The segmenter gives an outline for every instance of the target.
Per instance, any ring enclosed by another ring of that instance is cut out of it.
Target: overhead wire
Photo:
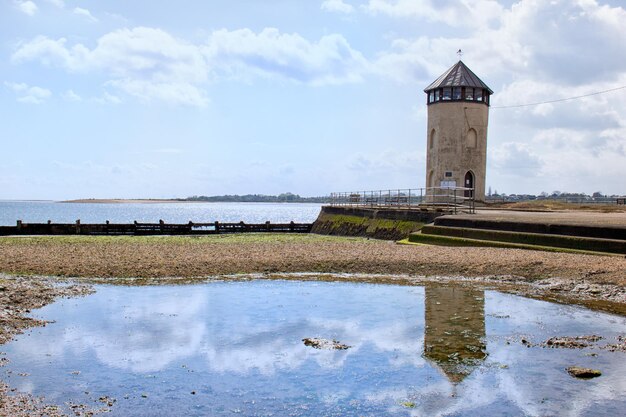
[[[599,95],[623,89],[626,89],[626,85],[610,89],[595,92],[582,95],[565,98],[551,100],[539,102],[512,105],[500,106],[491,106],[492,109],[497,109],[518,108],[534,106],[545,104],[549,104],[554,103],[574,100],[592,96]]]

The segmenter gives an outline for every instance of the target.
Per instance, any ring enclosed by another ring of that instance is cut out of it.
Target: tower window
[[[473,101],[474,99],[474,89],[472,88],[466,87],[465,90],[465,100]]]
[[[454,100],[460,100],[461,98],[461,88],[459,87],[454,87],[452,96]]]
[[[478,101],[483,101],[483,91],[484,90],[476,88],[478,89],[475,89],[475,100]]]
[[[447,178],[451,178],[453,173],[450,171],[446,171],[445,173],[445,177]]]
[[[477,144],[477,133],[472,127],[468,132],[466,138],[466,147],[471,148],[475,148]]]
[[[429,94],[429,101],[430,103],[434,102],[435,92],[436,91],[430,91]]]
[[[429,140],[429,148],[432,149],[433,149],[435,144],[436,138],[436,130],[434,129],[432,129]]]
[[[448,87],[444,88],[443,89],[443,95],[442,100],[451,100],[452,93],[452,89]]]

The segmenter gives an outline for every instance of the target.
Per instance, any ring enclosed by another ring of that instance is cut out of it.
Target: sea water
[[[321,204],[305,203],[207,203],[203,202],[157,203],[73,203],[30,201],[0,201],[0,226],[14,226],[18,220],[28,223],[44,223],[49,220],[55,223],[72,223],[80,219],[82,223],[104,223],[108,220],[112,223],[130,223],[134,221],[150,223],[157,223],[162,220],[168,223],[187,223],[191,221],[198,223],[207,223],[216,221],[229,222],[263,223],[269,221],[276,223],[287,223],[291,221],[298,223],[313,223],[319,213]]]

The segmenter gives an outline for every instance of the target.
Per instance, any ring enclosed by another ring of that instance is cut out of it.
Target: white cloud
[[[497,51],[506,51],[506,45],[512,41],[517,45],[523,45],[526,52],[523,66],[516,68],[534,79],[541,79],[545,81],[574,85],[614,76],[624,69],[622,40],[626,34],[626,10],[616,7],[600,6],[593,0],[576,2],[558,0],[550,2],[527,1],[515,4],[503,16],[500,29],[479,34],[488,37],[499,46]],[[482,50],[481,58],[489,55],[489,51]],[[489,64],[495,70],[498,62],[493,62]]]
[[[285,34],[274,28],[266,28],[257,34],[248,29],[244,29],[232,31],[220,30],[213,32],[205,49],[205,53],[211,65],[220,72],[233,77],[249,78],[253,76],[278,77],[294,81],[319,85],[361,81],[368,64],[362,54],[352,48],[344,37],[336,34],[324,36],[317,42],[312,42],[297,34]]]
[[[622,39],[626,37],[626,10],[618,7],[600,6],[594,1],[576,2],[557,0],[549,2],[531,1],[520,1],[506,9],[500,8],[486,15],[492,26],[481,24],[479,17],[473,17],[482,8],[489,8],[488,2],[447,2],[433,6],[434,2],[401,0],[394,2],[387,0],[371,0],[367,10],[386,10],[394,16],[419,16],[445,19],[441,16],[466,15],[466,19],[461,20],[473,22],[463,36],[443,37],[422,36],[415,39],[401,38],[393,40],[391,50],[380,52],[376,65],[377,72],[403,82],[427,82],[439,75],[456,59],[455,53],[459,48],[465,52],[464,59],[488,84],[492,81],[503,83],[525,79],[568,85],[579,85],[613,77],[624,71]],[[461,13],[467,8],[467,13]]]
[[[174,104],[205,105],[209,102],[201,86],[220,77],[247,79],[255,77],[275,77],[314,85],[343,83],[360,81],[368,66],[367,60],[357,51],[351,48],[346,39],[339,35],[326,35],[316,42],[309,41],[297,34],[282,34],[276,29],[268,28],[257,34],[248,29],[214,31],[206,43],[194,44],[175,38],[163,30],[143,27],[124,29],[111,32],[101,37],[93,50],[82,44],[68,46],[65,37],[55,40],[41,36],[19,46],[12,56],[12,63],[21,64],[31,61],[38,61],[46,66],[59,67],[74,73],[102,72],[110,77],[107,85],[144,100],[163,100]]]
[[[532,144],[544,153],[543,159],[544,163],[542,170],[546,177],[560,179],[561,183],[560,190],[576,190],[580,188],[579,181],[583,178],[597,178],[597,183],[608,189],[618,190],[623,188],[623,179],[626,175],[626,153],[624,147],[624,138],[626,134],[626,129],[610,133],[584,132],[566,128],[557,128],[538,133],[533,139]]]
[[[34,2],[30,1],[14,0],[13,3],[16,8],[22,12],[30,16],[34,15],[38,10],[37,6]]]
[[[424,165],[425,161],[424,155],[420,152],[410,152],[388,149],[378,153],[367,155],[360,153],[352,155],[347,165],[349,169],[362,173],[366,172],[371,175],[388,174],[399,171],[413,172],[416,166]]]
[[[506,142],[502,144],[491,148],[489,152],[490,164],[496,170],[503,172],[507,172],[517,176],[538,176],[543,164],[540,156],[535,153],[536,149],[528,143],[516,142]]]
[[[118,23],[128,24],[130,22],[129,19],[119,14],[108,12],[104,12],[105,15],[110,18],[114,20],[118,21]]]
[[[623,179],[626,175],[626,123],[621,115],[626,111],[626,97],[616,92],[565,102],[520,108],[491,110],[489,161],[489,169],[493,171],[495,184],[501,191],[504,187],[504,178],[517,178],[514,191],[534,192],[558,190],[578,192],[583,191],[590,193],[601,187],[607,193],[623,193]],[[611,84],[600,83],[572,88],[546,83],[526,81],[513,82],[497,95],[503,104],[557,99],[569,95],[575,96],[606,89],[614,83],[626,85],[626,73]]]
[[[82,101],[82,98],[72,90],[70,89],[63,93],[62,96],[65,100],[70,101],[77,102]]]
[[[143,101],[159,100],[176,105],[191,105],[200,107],[204,107],[209,103],[209,99],[206,97],[205,93],[192,84],[183,82],[165,82],[161,83],[157,82],[134,79],[122,79],[110,81],[106,84],[112,86],[128,94],[139,98]]]
[[[44,36],[38,36],[31,41],[20,45],[17,51],[13,54],[11,58],[14,63],[20,63],[32,60],[37,60],[47,66],[57,65],[65,68],[71,71],[75,71],[84,66],[84,62],[89,52],[87,48],[80,44],[68,49],[65,45],[67,41],[64,37],[55,41]]]
[[[412,18],[423,18],[430,21],[439,22],[452,26],[482,27],[493,21],[497,21],[502,16],[503,8],[496,0],[475,0],[471,1],[443,0],[434,1],[430,0],[369,0],[368,4],[361,6],[364,10],[372,14],[385,14],[393,17]]]
[[[181,149],[177,148],[158,148],[160,149],[155,149],[148,151],[147,152],[147,153],[166,154],[181,154],[185,152]]]
[[[141,27],[133,29],[124,29],[111,32],[98,39],[96,47],[92,49],[80,44],[69,47],[65,38],[55,40],[44,37],[38,37],[20,47],[12,56],[13,63],[22,63],[35,60],[47,66],[57,66],[74,73],[102,72],[112,78],[107,84],[144,100],[172,100],[176,103],[184,103],[194,105],[206,103],[203,92],[197,86],[208,80],[208,67],[199,47],[177,39],[162,30]],[[117,102],[119,98],[115,100],[105,99],[110,102]]]
[[[349,14],[354,11],[354,7],[350,4],[346,3],[342,0],[324,0],[321,5],[321,9],[330,12],[335,12]]]
[[[62,0],[46,0],[48,3],[52,4],[57,7],[60,8],[64,8],[65,6],[65,2]]]
[[[105,92],[102,97],[94,99],[97,103],[106,104],[118,104],[122,103],[122,100],[117,96],[111,94],[107,92]]]
[[[24,83],[18,83],[4,82],[5,86],[9,88],[15,92],[17,96],[17,100],[20,102],[34,104],[41,104],[47,99],[52,96],[52,92],[47,89],[35,86],[30,86]]]
[[[89,10],[83,8],[77,7],[73,9],[73,13],[80,16],[85,18],[93,22],[97,22],[99,20],[93,16]]]
[[[456,52],[459,48],[466,52],[464,61],[482,78],[489,84],[495,77],[509,80],[512,74],[524,74],[528,72],[528,63],[532,55],[532,49],[524,43],[524,39],[506,32],[487,30],[486,33],[475,34],[465,38],[432,38],[424,36],[414,39],[405,39],[401,38],[393,40],[390,49],[379,54],[374,66],[377,72],[383,76],[402,82],[418,82],[426,86],[448,68],[457,60]]]
[[[621,114],[626,111],[626,97],[618,91],[559,102],[542,104],[516,108],[499,108],[499,106],[515,105],[519,103],[537,103],[587,95],[626,84],[626,73],[611,82],[599,80],[595,83],[572,87],[554,83],[523,80],[512,82],[499,91],[493,101],[492,115],[497,118],[498,123],[516,127],[511,131],[538,129],[543,132],[555,129],[567,129],[587,135],[595,135],[595,139],[589,143],[590,147],[605,142],[602,138],[610,136],[609,132],[622,131],[626,132],[626,125]]]
[[[340,189],[345,187],[352,188],[354,183],[366,183],[369,190],[385,189],[394,183],[397,187],[409,188],[418,182],[418,176],[424,172],[426,168],[424,151],[418,150],[414,151],[405,149],[382,149],[377,152],[358,152],[347,156],[345,160],[345,170],[338,176],[337,169],[333,170],[334,176],[328,180]],[[349,182],[344,186],[340,181]]]

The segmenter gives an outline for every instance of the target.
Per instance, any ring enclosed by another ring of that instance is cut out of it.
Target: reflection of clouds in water
[[[586,350],[527,348],[520,345],[508,345],[500,338],[492,338],[487,344],[489,360],[459,384],[453,385],[444,379],[436,379],[431,383],[411,389],[392,389],[367,393],[369,401],[380,403],[394,402],[388,413],[405,411],[415,416],[431,416],[492,414],[507,409],[514,414],[537,416],[550,415],[582,416],[599,412],[605,415],[610,415],[616,412],[610,408],[619,408],[626,390],[626,380],[622,377],[626,372],[625,354],[594,350],[599,356],[593,359],[585,356]],[[493,293],[487,298],[486,313],[509,317],[489,320],[495,328],[488,328],[487,332],[505,336],[528,332],[543,341],[544,335],[565,334],[571,335],[595,333],[614,334],[626,321],[570,306],[558,305],[506,295]],[[588,381],[576,381],[564,369],[573,363],[603,369],[603,377]],[[413,407],[407,409],[401,405],[409,401]],[[509,368],[501,369],[499,364],[506,364]]]
[[[497,383],[502,395],[529,415],[560,415],[579,416],[590,412],[589,407],[622,400],[626,389],[626,380],[622,377],[626,372],[626,362],[622,353],[593,350],[600,356],[592,361],[586,356],[587,350],[528,348],[501,344],[494,341],[489,346],[490,361],[507,364],[510,369],[497,374]],[[508,295],[493,293],[488,297],[486,312],[497,314],[505,313],[508,318],[492,320],[497,329],[492,329],[488,332],[503,335],[510,335],[520,332],[530,334],[532,342],[542,342],[553,336],[575,336],[583,334],[599,334],[610,337],[621,329],[626,332],[626,322],[623,318],[593,312],[573,306],[560,305]],[[571,365],[581,365],[602,369],[603,377],[588,381],[575,381],[568,375],[564,368]]]
[[[140,373],[161,371],[173,363],[197,355],[204,356],[208,370],[223,373],[247,374],[254,370],[264,375],[272,375],[280,371],[296,369],[311,361],[324,370],[342,368],[349,357],[356,355],[365,347],[381,353],[389,353],[389,364],[394,367],[409,366],[422,367],[423,323],[399,321],[393,313],[378,317],[372,325],[372,312],[361,310],[350,312],[324,306],[314,309],[302,308],[297,300],[283,303],[288,306],[283,312],[275,307],[276,293],[269,297],[258,287],[291,284],[230,283],[213,285],[175,288],[101,288],[99,294],[85,299],[85,305],[72,313],[64,321],[72,324],[62,332],[49,332],[45,341],[23,344],[21,348],[23,354],[32,349],[33,358],[39,354],[39,346],[48,345],[47,353],[59,358],[66,354],[84,355],[88,351],[92,351],[100,362],[110,367]],[[352,347],[347,350],[319,350],[304,346],[302,340],[306,337],[336,338]],[[318,297],[314,300],[316,304],[333,303]],[[369,297],[370,292],[359,288],[362,297]],[[355,297],[351,301],[357,306],[360,300]],[[245,292],[255,285],[253,292]],[[280,287],[282,293],[290,291]],[[411,301],[417,296],[410,294]]]
[[[42,341],[22,345],[22,353],[35,357],[39,356],[41,346],[46,346],[45,353],[61,358],[64,354],[81,355],[88,350],[93,350],[98,360],[110,367],[138,372],[154,372],[162,369],[175,360],[189,356],[197,351],[205,334],[205,330],[200,312],[206,303],[206,294],[198,292],[180,298],[168,297],[138,298],[132,306],[127,306],[128,298],[123,296],[104,299],[92,298],[88,303],[88,315],[74,317],[73,321],[78,323],[60,332],[49,332]],[[97,314],[97,320],[93,320],[92,314]],[[34,339],[41,335],[33,334]]]
[[[220,374],[234,385],[261,375],[276,390],[299,380],[290,376],[306,373],[308,386],[317,399],[330,407],[354,400],[368,402],[394,413],[428,416],[459,414],[471,415],[504,410],[511,414],[548,415],[568,413],[574,417],[591,412],[590,404],[605,406],[610,402],[620,401],[626,391],[624,354],[600,351],[597,358],[584,357],[585,352],[522,347],[518,344],[506,345],[504,338],[525,331],[540,339],[550,332],[573,334],[573,329],[608,331],[623,328],[626,320],[619,318],[607,325],[607,316],[569,308],[492,293],[486,297],[485,312],[510,318],[487,317],[487,361],[454,386],[424,358],[424,311],[421,307],[423,296],[403,294],[403,289],[348,285],[317,292],[307,284],[275,282],[207,285],[175,288],[103,288],[99,294],[81,300],[82,306],[72,310],[74,303],[59,310],[58,323],[48,329],[34,330],[29,341],[19,344],[20,353],[41,362],[42,351],[53,354],[61,364],[72,356],[89,359],[91,354],[108,367],[139,373],[154,372],[186,363],[204,377],[210,372]],[[594,364],[605,373],[601,378],[580,383],[569,376],[563,368],[572,364]],[[335,339],[352,346],[349,350],[318,350],[303,345],[304,337]],[[71,326],[62,331],[48,331],[65,322]],[[415,408],[405,408],[400,404],[405,401],[415,402]],[[351,298],[344,303],[337,301],[348,294]],[[311,294],[301,295],[302,287],[307,288]],[[498,364],[507,364],[510,369],[500,369]],[[556,398],[542,404],[545,396]],[[23,383],[23,390],[35,390]],[[381,297],[379,290],[389,291]]]
[[[490,390],[485,390],[485,375],[477,375],[465,380],[461,384],[454,386],[445,379],[439,379],[417,389],[390,389],[372,392],[366,396],[371,402],[384,403],[391,402],[395,405],[389,410],[390,414],[399,412],[403,410],[413,416],[441,416],[461,414],[466,411],[470,411],[492,403],[497,399],[498,393]],[[411,403],[412,407],[406,408],[401,404],[407,402]]]
[[[391,366],[409,365],[424,366],[421,358],[423,323],[407,323],[407,320],[399,320],[396,312],[387,308],[388,303],[377,301],[372,302],[372,287],[364,286],[309,283],[249,283],[257,290],[246,292],[246,296],[237,300],[235,305],[223,303],[233,286],[229,284],[217,290],[214,303],[209,310],[221,321],[210,323],[209,336],[204,341],[200,352],[205,355],[209,369],[218,372],[230,372],[245,374],[255,370],[264,375],[271,375],[279,371],[296,369],[313,360],[319,367],[327,370],[341,368],[349,357],[357,355],[363,347],[372,347],[380,352],[394,352]],[[317,350],[303,345],[302,339],[307,337],[318,337],[338,340],[351,346],[347,351]],[[401,301],[411,308],[420,304],[420,291],[416,293],[406,292]],[[377,287],[378,291],[397,292],[396,288]],[[363,306],[372,304],[374,309],[383,309],[377,314]],[[247,290],[240,283],[235,291]],[[258,287],[270,287],[260,294]],[[414,314],[413,320],[423,320],[418,314]]]
[[[433,391],[423,398],[421,398],[421,407],[422,413],[416,415],[443,416],[472,411],[491,404],[495,402],[500,394],[490,383],[489,376],[479,371],[475,371],[471,376],[458,385],[451,386],[446,390],[451,393],[447,396],[440,391]]]
[[[280,370],[296,369],[308,360],[314,360],[320,368],[329,369],[342,367],[349,356],[355,355],[364,347],[370,345],[380,352],[394,352],[394,356],[390,359],[390,365],[398,367],[408,365],[423,367],[424,361],[421,357],[423,339],[420,335],[422,329],[416,334],[414,326],[400,323],[385,324],[374,328],[368,328],[353,320],[334,320],[306,319],[302,318],[301,321],[279,324],[268,330],[266,324],[257,329],[253,326],[240,327],[228,335],[222,335],[218,338],[208,338],[202,348],[202,352],[206,355],[210,369],[220,372],[232,372],[244,374],[254,369],[266,375],[270,375]],[[301,339],[305,337],[315,337],[334,338],[337,334],[341,342],[352,346],[347,350],[319,350],[304,346]]]
[[[95,351],[98,359],[109,366],[139,372],[152,372],[161,370],[174,361],[190,356],[198,350],[206,331],[200,310],[206,305],[207,298],[205,292],[195,292],[179,298],[169,297],[160,297],[154,300],[142,298],[143,303],[135,303],[131,306],[120,306],[114,299],[107,309],[112,313],[107,314],[106,332],[99,329],[78,329],[84,342],[84,347],[92,347]]]
[[[396,352],[395,356],[390,359],[392,365],[397,367],[407,365],[412,365],[416,367],[424,366],[424,360],[421,355],[423,350],[423,325],[418,326],[410,322],[400,322],[396,320],[390,320],[386,323],[376,325],[376,327],[369,328],[356,321],[344,320],[323,320],[315,319],[312,323],[323,328],[331,333],[344,334],[347,339],[341,340],[357,350],[364,344],[371,344],[380,352]]]
[[[503,395],[529,415],[558,415],[579,416],[589,412],[590,407],[600,407],[614,401],[623,401],[623,397],[626,392],[626,380],[622,377],[626,372],[625,354],[618,352],[611,353],[594,351],[605,357],[606,361],[599,357],[592,360],[585,355],[586,351],[577,349],[508,348],[504,347],[493,354],[493,359],[509,365],[511,369],[497,374],[497,382]],[[573,364],[585,364],[603,371],[602,377],[586,381],[576,381],[565,371],[566,367]]]
[[[153,372],[161,370],[174,361],[190,356],[196,352],[202,340],[204,328],[201,324],[196,324],[182,328],[177,327],[186,323],[180,323],[167,326],[161,326],[157,329],[147,330],[138,329],[129,337],[121,337],[113,342],[114,334],[104,335],[95,333],[82,336],[86,346],[92,347],[100,361],[111,367],[130,370],[134,372]]]
[[[328,333],[345,335],[341,341],[353,347],[347,351],[354,354],[364,346],[371,345],[379,352],[394,352],[394,356],[390,358],[390,365],[397,367],[411,365],[419,368],[425,364],[421,355],[423,348],[423,326],[416,327],[413,323],[400,322],[391,319],[387,322],[371,327],[366,326],[357,321],[347,320],[323,320],[315,319],[312,324],[323,329]]]
[[[591,411],[597,402],[609,402],[617,400],[624,400],[624,393],[626,393],[626,380],[623,378],[626,373],[626,367],[623,360],[613,372],[610,382],[604,381],[602,385],[596,384],[585,390],[583,395],[578,394],[569,396],[570,401],[569,404],[571,411],[569,415],[574,416],[580,416]]]
[[[323,387],[324,391],[320,393],[319,397],[321,401],[328,405],[336,404],[343,400],[350,398],[353,393],[349,391],[344,389],[324,389]]]
[[[613,333],[620,322],[623,327],[626,322],[623,318],[617,317],[613,319],[608,315],[600,315],[577,306],[556,304],[543,301],[525,298],[509,294],[504,294],[486,290],[485,316],[492,326],[489,330],[490,334],[498,333],[499,328],[493,328],[505,324],[504,331],[510,333],[514,331],[522,332],[526,331],[535,333],[547,327],[551,328],[567,326],[569,332],[575,333],[593,327],[596,332],[606,332]],[[505,319],[492,317],[507,315]]]

